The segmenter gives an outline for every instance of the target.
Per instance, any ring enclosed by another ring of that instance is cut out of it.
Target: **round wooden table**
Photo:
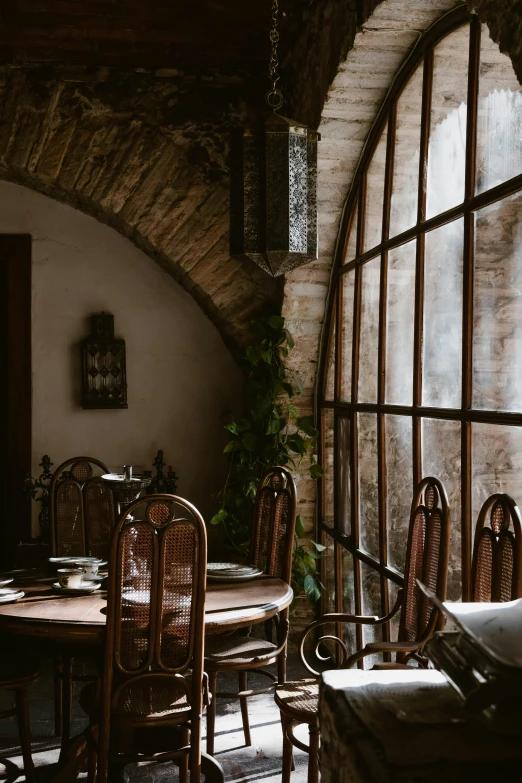
[[[105,625],[106,593],[102,592],[81,596],[63,596],[52,590],[52,583],[57,577],[17,579],[13,584],[25,591],[25,597],[14,603],[0,605],[0,631],[12,633],[16,637],[38,637],[65,645],[100,645],[103,641]],[[269,619],[288,607],[294,595],[291,587],[280,579],[265,576],[246,582],[226,583],[208,582],[205,609],[205,627],[208,634],[233,630]]]

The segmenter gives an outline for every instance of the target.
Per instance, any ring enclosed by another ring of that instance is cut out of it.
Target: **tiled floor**
[[[219,700],[216,724],[216,757],[224,768],[226,783],[241,783],[249,781],[257,783],[272,783],[281,780],[282,737],[279,714],[270,693],[250,699],[249,705],[252,739],[252,747],[244,746],[239,702]],[[49,765],[56,763],[58,757],[57,742],[53,734],[54,720],[54,707],[50,662],[44,665],[40,679],[31,689],[31,724],[37,781],[43,783],[49,778]],[[13,718],[0,722],[0,780],[24,780],[16,724]],[[177,767],[170,765],[132,765],[127,768],[130,780],[142,783],[167,778],[178,779]],[[296,749],[295,754],[295,770],[292,774],[292,783],[305,783],[307,770],[307,755]],[[73,733],[80,733],[86,724],[85,717],[75,698],[75,705],[73,717]],[[288,675],[289,679],[305,677],[304,670],[290,660]],[[9,705],[9,696],[0,693],[0,710]],[[296,732],[303,740],[307,741],[306,726]],[[221,688],[228,684],[224,680]]]

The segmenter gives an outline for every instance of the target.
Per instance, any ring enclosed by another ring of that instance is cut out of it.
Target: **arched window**
[[[323,543],[330,545],[323,569],[328,595],[325,608],[368,614],[386,613],[401,582],[412,489],[422,476],[433,475],[445,482],[451,504],[452,526],[448,598],[469,597],[472,532],[481,503],[494,491],[504,491],[522,499],[522,93],[509,58],[501,52],[477,18],[460,8],[440,20],[420,40],[407,64],[401,69],[373,127],[348,200],[326,324],[328,338],[323,349],[320,392],[322,481],[319,514]],[[382,631],[358,627],[358,646]]]

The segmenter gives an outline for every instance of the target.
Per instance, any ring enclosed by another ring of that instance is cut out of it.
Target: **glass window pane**
[[[359,484],[359,544],[362,549],[379,559],[379,520],[378,485],[377,415],[368,413],[360,413],[358,417],[358,460],[359,474],[358,478]]]
[[[437,407],[461,407],[462,353],[462,311],[464,219],[460,219],[426,234],[425,242],[424,297],[423,355],[423,405]]]
[[[334,520],[334,414],[333,410],[327,409],[322,412],[322,428],[324,440],[324,450],[322,462],[322,466],[324,473],[322,478],[323,490],[323,498],[322,519],[329,524],[333,526]]]
[[[482,409],[522,411],[522,300],[522,265],[521,261],[522,235],[520,218],[522,206],[522,194],[518,194],[476,212],[475,221],[474,333],[473,340],[473,406]]]
[[[434,419],[422,419],[422,477],[431,476],[439,479],[445,487],[448,497],[451,521],[450,544],[450,555],[447,594],[448,600],[455,601],[461,599],[461,426],[459,422]]]
[[[413,383],[413,352],[416,250],[416,240],[389,251],[388,265],[386,360],[386,402],[407,405],[412,405]]]
[[[353,614],[355,614],[354,586],[353,557],[348,551],[343,548],[342,553],[343,585],[343,612]],[[355,624],[347,623],[342,623],[342,637],[347,647],[349,654],[353,654],[357,650]]]
[[[342,293],[342,355],[340,373],[341,371],[341,400],[351,401],[352,371],[353,322],[354,306],[354,291],[355,269],[343,275],[340,279],[340,284],[343,288]]]
[[[323,544],[327,547],[323,554],[321,563],[322,575],[322,581],[325,589],[322,594],[322,613],[331,612],[335,611],[335,595],[336,591],[335,584],[335,567],[334,540],[329,536],[324,534]]]
[[[509,56],[500,52],[498,45],[491,40],[487,26],[482,25],[481,41],[477,126],[477,159],[476,190],[478,194],[522,173],[522,92]]]
[[[378,572],[368,566],[360,561],[362,592],[362,615],[370,615],[381,616],[381,601],[380,578]],[[363,645],[370,642],[382,640],[382,630],[379,626],[363,625]],[[370,655],[364,659],[364,669],[371,669],[374,665],[382,660],[382,655]]]
[[[467,89],[469,46],[469,25],[465,24],[441,40],[434,49],[432,100],[428,157],[426,216],[430,218],[462,203],[464,199],[466,134],[467,118]]]
[[[326,363],[324,385],[324,395],[326,400],[334,400],[335,394],[335,354],[336,332],[336,308],[333,306],[331,321]]]
[[[400,608],[390,622],[390,641],[397,641],[398,639],[400,620]],[[389,580],[388,581],[388,591],[389,607],[391,611],[395,604],[397,599],[397,595],[399,590],[399,586]]]
[[[356,196],[354,201],[355,205],[352,216],[345,256],[343,264],[354,260],[356,255],[357,230],[358,222],[358,196]]]
[[[485,500],[493,493],[502,492],[511,495],[517,503],[522,501],[522,428],[482,423],[472,423],[472,530],[474,531],[479,511]]]
[[[407,83],[401,94],[397,104],[397,114],[390,217],[390,236],[395,236],[417,223],[418,187],[421,112],[422,100],[423,66],[422,61]]]
[[[364,221],[363,253],[381,243],[382,233],[382,222],[386,155],[387,133],[387,123],[368,167],[366,177],[366,191]]]
[[[387,555],[388,564],[401,573],[404,573],[409,520],[412,500],[413,476],[412,438],[412,418],[388,415],[385,418],[385,436],[387,483],[387,534],[388,538]]]
[[[348,534],[351,528],[350,524],[351,498],[350,469],[350,420],[340,415],[337,419],[337,435],[338,441],[337,445],[338,461],[338,511],[337,526],[344,532]]]
[[[380,267],[381,259],[378,257],[368,262],[361,268],[362,278],[360,312],[359,376],[358,391],[358,398],[360,402],[376,402],[377,398],[378,343],[380,276]]]

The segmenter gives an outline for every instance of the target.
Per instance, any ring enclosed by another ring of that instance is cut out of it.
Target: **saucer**
[[[2,588],[11,583],[14,581],[14,577],[0,577],[0,588]]]
[[[0,590],[0,602],[1,604],[13,602],[25,596],[25,594],[22,590],[18,590],[13,588],[8,588],[2,587]]]
[[[83,594],[89,594],[94,592],[100,588],[101,584],[99,581],[96,582],[87,580],[82,582],[80,586],[76,588],[66,587],[62,587],[59,582],[55,582],[51,585],[55,591],[60,593],[73,595],[74,594],[78,595]]]

